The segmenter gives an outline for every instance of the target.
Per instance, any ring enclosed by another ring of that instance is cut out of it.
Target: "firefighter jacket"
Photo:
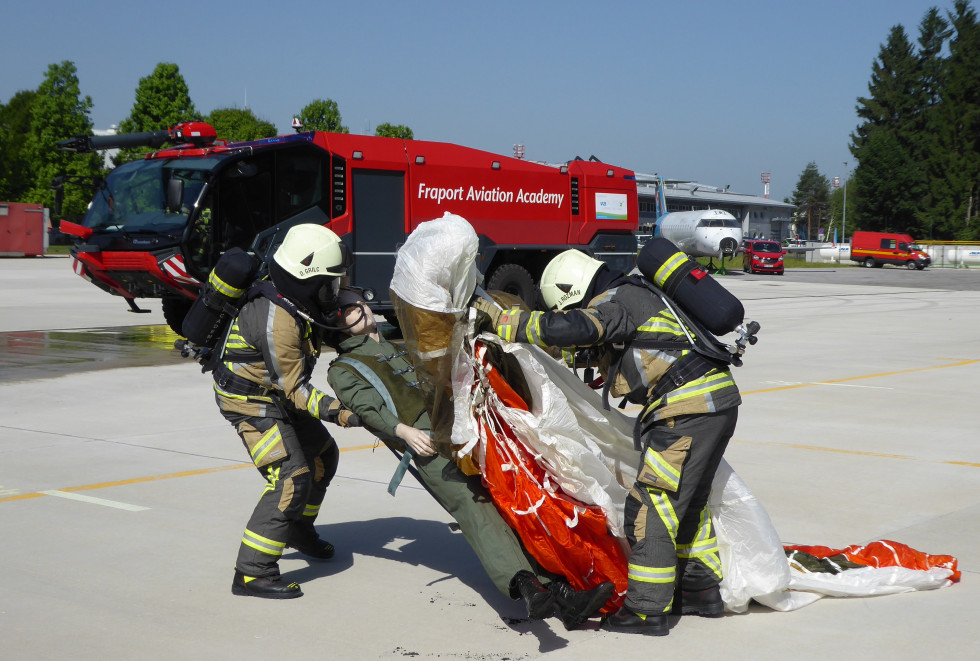
[[[680,323],[657,295],[640,285],[625,282],[596,296],[586,308],[546,312],[536,311],[506,310],[499,318],[495,330],[504,340],[529,343],[544,347],[560,347],[566,349],[597,348],[599,352],[599,370],[607,381],[611,380],[610,394],[645,406],[639,418],[653,421],[682,415],[714,412],[737,406],[742,402],[730,370],[720,366],[682,383],[672,383],[670,388],[654,397],[654,390],[671,367],[692,352]],[[610,374],[610,368],[618,365],[617,374]]]
[[[408,360],[408,352],[384,339],[376,340],[367,335],[347,337],[339,346],[338,358],[331,363],[327,376],[328,382],[341,402],[360,417],[362,425],[384,441],[397,447],[404,447],[403,442],[394,433],[399,422],[426,431],[430,430],[430,421],[412,364]]]
[[[328,420],[328,408],[335,400],[311,384],[310,379],[319,351],[319,341],[310,323],[296,314],[287,306],[277,304],[265,296],[258,296],[245,304],[231,324],[222,351],[220,362],[213,372],[217,402],[221,411],[250,416],[280,418],[286,417],[288,411],[303,412],[321,420]]]

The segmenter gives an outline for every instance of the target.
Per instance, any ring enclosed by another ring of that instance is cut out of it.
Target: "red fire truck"
[[[590,159],[555,166],[535,163],[446,143],[321,132],[307,132],[249,142],[222,143],[207,124],[191,123],[168,130],[135,136],[83,136],[64,142],[61,148],[81,151],[139,144],[162,145],[160,138],[183,143],[115,168],[101,184],[81,225],[62,221],[61,231],[77,237],[71,252],[75,271],[109,293],[121,295],[136,312],[136,298],[161,298],[166,321],[176,330],[220,254],[235,246],[264,255],[280,243],[287,229],[298,223],[320,222],[337,233],[355,255],[350,284],[376,291],[374,310],[390,317],[389,284],[398,247],[419,223],[441,217],[447,211],[468,219],[481,239],[478,263],[488,289],[503,289],[531,301],[544,264],[557,252],[574,246],[627,271],[634,266],[638,215],[634,172]]]

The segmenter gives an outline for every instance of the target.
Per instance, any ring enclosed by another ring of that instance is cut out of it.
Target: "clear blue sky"
[[[866,95],[872,64],[891,27],[901,23],[914,41],[923,15],[932,6],[950,10],[953,0],[833,0],[802,2],[743,0],[584,2],[576,1],[369,1],[142,1],[14,0],[0,5],[0,100],[6,102],[17,90],[37,88],[49,63],[71,60],[77,65],[82,93],[92,97],[95,128],[106,128],[130,114],[137,84],[160,62],[177,63],[199,111],[206,113],[217,107],[244,107],[288,133],[292,116],[315,97],[335,99],[351,133],[370,133],[381,122],[409,125],[418,139],[452,142],[510,156],[514,143],[524,143],[528,159],[556,162],[591,155],[620,166],[761,195],[760,172],[772,172],[772,198],[789,196],[806,164],[813,160],[828,178],[844,175],[843,160],[855,165],[846,145],[856,125],[856,97]]]

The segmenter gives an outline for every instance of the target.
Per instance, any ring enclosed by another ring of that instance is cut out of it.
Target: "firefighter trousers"
[[[316,535],[313,525],[328,486],[337,470],[339,451],[334,440],[321,422],[311,416],[291,413],[284,419],[246,416],[224,412],[225,416],[237,430],[257,469],[267,482],[244,531],[235,567],[247,576],[264,577],[279,574],[278,561],[291,538],[302,539]]]
[[[458,468],[454,462],[439,455],[429,457],[414,457],[413,461],[418,469],[426,488],[458,523],[463,534],[496,587],[504,594],[509,596],[509,583],[516,573],[525,570],[540,574],[540,570],[530,561],[521,543],[514,532],[500,516],[489,494],[483,486],[479,476],[466,476]]]
[[[644,428],[641,436],[642,454],[637,479],[627,497],[625,507],[625,531],[631,547],[628,566],[628,587],[625,605],[635,612],[652,615],[670,612],[676,584],[685,590],[703,590],[719,584],[722,577],[722,567],[707,505],[713,478],[736,425],[737,407],[720,412],[686,415],[654,422]]]

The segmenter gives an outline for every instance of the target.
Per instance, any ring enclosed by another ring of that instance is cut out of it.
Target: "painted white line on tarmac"
[[[879,389],[892,390],[895,389],[891,387],[875,386],[870,386],[849,384],[843,383],[821,382],[814,382],[809,385],[833,386],[836,387],[844,387],[868,389]]]
[[[73,493],[55,490],[49,490],[38,492],[46,495],[68,499],[130,511],[141,511],[150,509],[150,508],[89,496]]]

